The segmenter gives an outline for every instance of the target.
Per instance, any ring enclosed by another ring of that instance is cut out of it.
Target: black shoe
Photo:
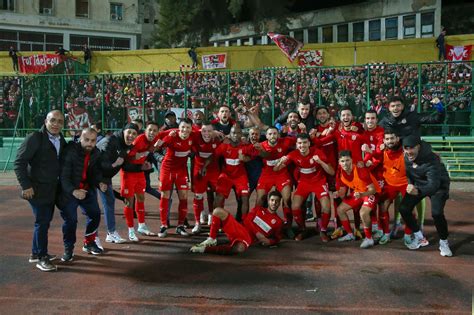
[[[66,262],[71,262],[73,261],[74,253],[73,255],[73,250],[71,249],[66,249],[61,259],[61,261]]]
[[[183,225],[181,225],[176,228],[176,234],[183,236],[189,236],[189,233],[188,233]]]
[[[48,272],[49,271],[55,271],[57,270],[57,266],[56,266],[50,262],[49,258],[45,256],[46,257],[43,257],[37,262],[36,267],[42,271]]]
[[[34,263],[39,262],[40,258],[39,257],[37,254],[31,254],[29,258],[29,262],[32,263]],[[47,258],[48,257],[50,261],[52,261],[58,258],[57,257],[56,255],[51,255],[47,254]]]
[[[92,242],[88,244],[84,244],[83,249],[84,252],[89,253],[95,255],[99,255],[103,253],[103,250],[100,249],[95,242]]]
[[[187,218],[185,218],[184,223],[184,227],[186,228],[190,228],[191,227],[189,223],[188,222]]]

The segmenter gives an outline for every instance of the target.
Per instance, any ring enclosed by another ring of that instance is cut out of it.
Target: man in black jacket
[[[17,178],[22,190],[21,195],[23,199],[28,200],[32,208],[35,218],[35,225],[33,237],[32,253],[29,260],[31,262],[37,262],[36,267],[43,271],[53,271],[58,268],[49,261],[57,257],[48,254],[48,230],[53,216],[58,188],[58,180],[60,172],[60,157],[66,143],[61,133],[64,123],[64,116],[60,111],[55,110],[48,113],[43,126],[40,130],[28,135],[17,151],[17,155],[14,168]]]
[[[62,190],[60,198],[60,204],[61,215],[64,220],[63,227],[62,226],[65,250],[62,260],[68,262],[73,261],[73,251],[76,240],[77,218],[77,208],[80,206],[83,212],[87,217],[87,221],[84,242],[83,251],[95,255],[100,255],[102,251],[95,242],[95,237],[100,221],[100,209],[97,200],[96,188],[100,188],[101,191],[107,191],[107,184],[102,182],[102,174],[100,166],[100,151],[95,147],[97,138],[97,132],[91,128],[87,128],[82,131],[79,143],[70,143],[65,151],[60,178]]]
[[[300,122],[298,126],[300,130],[304,130],[308,133],[316,126],[316,122],[311,108],[311,104],[307,103],[308,104],[302,103],[298,103],[297,110],[300,117]],[[275,126],[281,131],[283,126],[287,121],[288,115],[294,110],[290,110],[282,114],[276,118],[275,122]]]
[[[107,190],[104,192],[98,190],[103,205],[106,224],[108,233],[107,232],[106,242],[111,243],[122,243],[126,241],[119,234],[116,229],[115,216],[115,199],[112,184],[112,179],[119,171],[122,167],[128,152],[131,148],[133,142],[137,136],[140,128],[135,124],[129,123],[121,130],[116,132],[112,135],[105,138],[99,143],[97,144],[97,148],[101,151],[102,155],[101,162],[102,176],[103,176],[102,180],[107,186]],[[127,164],[129,168],[134,165]]]
[[[430,197],[431,201],[431,210],[434,223],[440,238],[439,247],[441,256],[450,257],[452,254],[447,240],[448,234],[448,228],[444,213],[445,204],[449,197],[449,193],[450,181],[448,173],[444,165],[436,154],[432,152],[430,145],[422,140],[416,135],[411,135],[403,138],[403,146],[405,157],[405,164],[408,182],[407,191],[401,202],[399,210],[408,227],[414,232],[414,240],[406,246],[410,249],[416,249],[429,245],[428,241],[424,237],[412,213],[413,208],[425,197]]]

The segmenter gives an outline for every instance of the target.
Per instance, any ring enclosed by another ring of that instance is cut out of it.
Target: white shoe
[[[194,253],[204,253],[206,247],[200,246],[198,245],[200,244],[196,245],[190,248],[190,251]]]
[[[103,251],[104,249],[101,242],[99,237],[97,235],[95,238],[95,242],[98,248],[99,248]]]
[[[377,230],[373,230],[372,237],[374,241],[379,241],[384,235],[383,231],[378,229]]]
[[[410,244],[406,244],[407,248],[412,249],[410,250],[415,250],[421,248],[419,247],[424,247],[428,245],[429,245],[429,243],[427,239],[423,237],[424,238],[421,238],[415,237]]]
[[[158,237],[161,238],[165,238],[167,235],[167,227],[163,226],[162,225],[158,234]]]
[[[192,230],[192,234],[199,234],[201,231],[201,226],[200,224],[196,224],[193,228]]]
[[[129,230],[129,240],[133,242],[138,242],[139,240],[135,233],[135,230]]]
[[[353,241],[355,240],[355,236],[351,233],[339,238],[338,239],[339,242]]]
[[[453,255],[451,250],[449,246],[449,244],[447,240],[441,240],[440,239],[439,244],[440,255],[444,257],[450,257]]]
[[[202,247],[206,247],[213,246],[217,245],[217,240],[212,238],[208,237],[206,240],[194,246]]]
[[[114,233],[108,233],[105,241],[109,243],[115,243],[120,244],[126,242],[126,240],[121,237],[117,231],[112,232]]]
[[[139,233],[143,235],[150,236],[156,236],[156,234],[150,231],[147,226],[146,224],[141,224],[141,226],[140,224],[137,230],[138,232]]]
[[[371,238],[365,238],[362,243],[361,242],[360,248],[366,249],[370,247],[373,247],[374,245],[374,240]]]
[[[202,211],[200,215],[200,224],[204,225],[205,224],[207,223],[206,218],[207,220],[207,211]]]

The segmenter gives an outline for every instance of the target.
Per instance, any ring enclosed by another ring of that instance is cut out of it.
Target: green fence
[[[375,109],[382,118],[386,113],[387,99],[392,95],[401,94],[406,100],[406,105],[419,112],[434,112],[430,100],[435,97],[441,98],[448,113],[444,124],[423,127],[423,135],[474,135],[474,119],[471,113],[473,80],[471,62],[400,64],[382,64],[336,67],[292,68],[272,68],[247,71],[200,71],[111,74],[76,74],[81,71],[78,67],[73,72],[61,67],[54,71],[68,74],[53,73],[31,76],[0,76],[0,137],[22,136],[40,127],[47,112],[53,109],[61,109],[66,115],[66,132],[72,132],[92,123],[99,124],[104,131],[121,128],[131,116],[163,123],[165,112],[171,108],[202,109],[209,118],[213,116],[220,105],[224,104],[235,110],[236,119],[243,120],[247,118],[236,109],[258,105],[260,118],[267,124],[271,124],[278,115],[302,102],[328,106],[334,116],[342,106],[349,106],[353,109],[355,116],[360,118],[369,107]]]

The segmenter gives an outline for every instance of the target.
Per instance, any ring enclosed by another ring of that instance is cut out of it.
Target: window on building
[[[387,18],[385,21],[385,30],[386,28],[385,34],[385,38],[388,39],[397,39],[398,37],[398,18],[396,17],[392,18]]]
[[[322,32],[323,30],[323,43],[329,43],[333,42],[333,27],[331,26],[325,26],[327,27],[323,27]]]
[[[154,21],[155,26],[156,25],[158,24],[158,20],[156,18]]]
[[[4,30],[0,30],[0,50],[4,50],[3,51],[7,50],[12,46],[16,49],[17,49],[18,41],[17,35],[18,37],[18,35],[16,31]]]
[[[364,22],[360,22],[356,23],[353,23],[353,41],[355,42],[364,41]]]
[[[338,25],[337,28],[337,41],[340,42],[347,42],[348,40],[348,24],[343,24],[345,25]]]
[[[0,10],[3,10],[14,11],[14,4],[15,0],[0,0]]]
[[[318,29],[316,28],[311,28],[313,29],[308,29],[308,43],[317,43],[318,41]]]
[[[130,39],[126,38],[99,37],[99,36],[74,35],[73,35],[70,35],[70,46],[71,50],[81,50],[84,44],[88,44],[91,49],[99,51],[112,50],[130,50]]]
[[[381,39],[381,20],[373,20],[369,21],[369,41],[377,41]]]
[[[424,37],[433,37],[434,35],[434,14],[435,13],[431,12],[429,13],[425,13],[421,14],[421,36]]]
[[[415,32],[416,22],[415,15],[409,15],[403,17],[403,27],[404,33],[403,31],[404,37],[405,38],[411,38],[415,37]]]
[[[48,15],[52,15],[53,11],[53,0],[40,0],[39,6],[39,10],[40,14]]]
[[[295,30],[294,33],[294,38],[300,42],[303,43],[304,41],[303,30]]]
[[[149,24],[150,23],[150,19],[148,18],[144,18],[144,24]]]
[[[76,17],[81,17],[88,18],[89,16],[89,1],[87,0],[76,0]]]
[[[110,19],[114,21],[121,21],[123,18],[123,5],[119,3],[111,3],[110,6]]]

